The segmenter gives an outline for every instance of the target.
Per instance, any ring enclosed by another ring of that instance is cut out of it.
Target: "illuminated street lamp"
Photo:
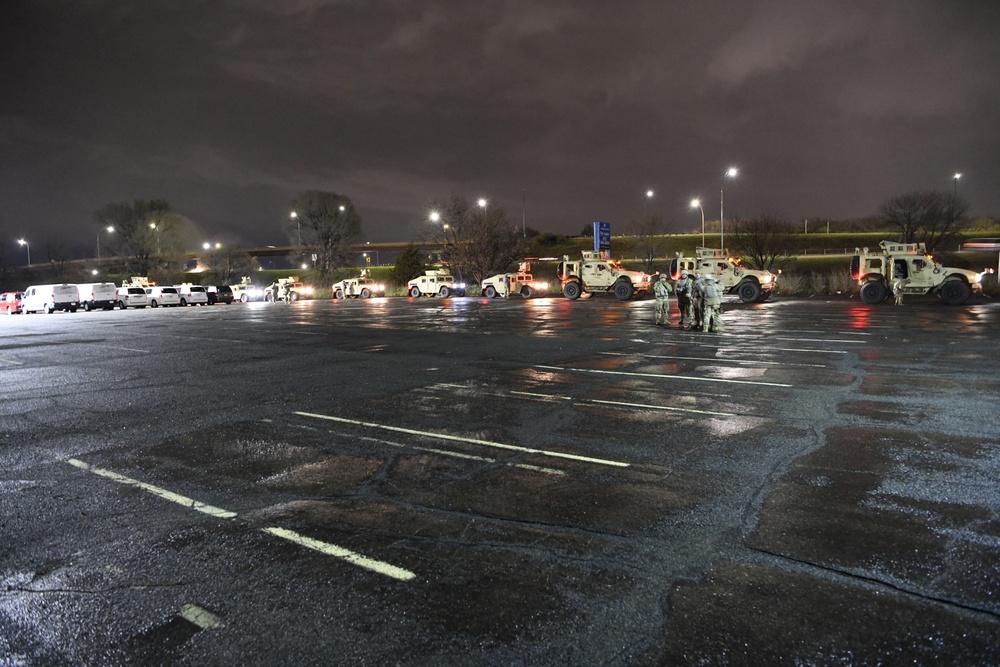
[[[297,245],[301,247],[301,239],[300,222],[296,211],[291,211],[290,218],[296,220],[297,232]]]
[[[955,173],[953,179],[954,189],[953,193],[956,198],[957,198],[957,188],[958,180],[961,178],[962,174],[960,173]]]
[[[100,259],[100,237],[102,232],[105,231],[112,234],[115,230],[113,226],[108,226],[103,230],[99,231],[97,235],[97,244],[96,242],[97,251],[96,255],[98,262]]]
[[[702,231],[702,245],[704,248],[706,244],[705,239],[705,216],[703,206],[702,208],[700,199],[696,198],[691,200],[690,206],[692,209],[697,208],[701,211]]]
[[[157,244],[157,254],[160,255],[160,231],[155,222],[151,222],[149,225],[150,229],[154,230],[156,234]]]
[[[29,267],[31,265],[30,256],[30,246],[28,242],[24,239],[19,239],[18,244],[26,247],[27,253],[27,261]]]
[[[731,167],[725,173],[720,186],[720,249],[725,250],[724,241],[724,185],[726,177],[734,178],[738,175],[738,171],[735,167]]]
[[[487,200],[484,198],[479,198],[477,202],[477,205],[481,208],[486,209],[488,204]]]
[[[645,219],[647,214],[647,203],[654,195],[654,190],[650,189],[646,191],[644,200],[643,201],[643,219]]]
[[[435,211],[431,211],[429,214],[429,220],[432,222],[436,223],[440,221],[441,217],[439,212]]]

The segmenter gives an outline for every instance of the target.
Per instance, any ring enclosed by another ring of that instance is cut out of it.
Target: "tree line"
[[[392,278],[402,284],[419,274],[429,262],[447,264],[458,278],[477,283],[489,276],[510,270],[527,252],[526,232],[510,220],[504,206],[496,204],[474,206],[460,196],[431,202],[438,215],[424,239],[439,247],[431,256],[411,248],[399,255]],[[143,276],[178,265],[187,256],[185,238],[193,233],[190,221],[173,212],[165,200],[136,200],[130,203],[112,203],[94,212],[93,219],[98,228],[98,242],[123,261],[128,271]],[[304,191],[288,204],[294,214],[285,219],[283,229],[297,255],[307,259],[321,280],[328,283],[335,269],[349,265],[350,248],[362,237],[362,218],[347,195],[323,191]],[[966,224],[969,202],[955,194],[935,191],[917,191],[893,197],[879,207],[876,218],[884,225],[898,230],[900,242],[923,242],[930,253],[952,239]],[[752,218],[731,220],[726,227],[733,251],[755,268],[770,269],[786,254],[786,238],[798,228],[777,214],[765,214]],[[657,213],[628,221],[626,229],[630,250],[652,269],[654,259],[663,255],[670,224]],[[224,284],[234,283],[257,268],[254,259],[238,247],[208,247],[200,260]],[[114,230],[102,236],[101,229]]]

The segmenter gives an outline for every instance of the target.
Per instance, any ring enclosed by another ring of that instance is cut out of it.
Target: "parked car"
[[[208,299],[207,293],[204,287],[199,285],[186,284],[174,285],[180,296],[180,306],[195,305],[208,305]]]
[[[217,303],[233,304],[234,299],[233,291],[229,286],[225,285],[216,286],[212,285],[206,287],[208,302],[211,305]]]
[[[117,289],[119,308],[123,310],[130,308],[145,308],[148,304],[148,297],[143,287],[134,286],[124,286]]]
[[[79,293],[76,284],[55,284],[32,286],[25,289],[22,299],[22,312],[27,313],[43,311],[49,313],[59,310],[75,312],[79,305]]]
[[[113,283],[105,282],[100,283],[80,284],[77,285],[79,295],[80,304],[87,312],[98,308],[106,310],[113,309],[117,301],[117,288]]]
[[[168,286],[151,286],[145,288],[145,292],[148,298],[148,304],[152,309],[161,306],[180,306],[180,296],[176,288]]]
[[[0,313],[5,313],[9,315],[22,313],[22,301],[23,293],[19,292],[8,292],[6,293],[0,294]]]

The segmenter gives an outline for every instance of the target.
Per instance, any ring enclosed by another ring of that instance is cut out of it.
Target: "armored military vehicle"
[[[981,291],[983,275],[987,272],[978,273],[965,269],[944,267],[928,254],[923,243],[898,243],[890,241],[880,241],[878,250],[856,249],[851,261],[851,274],[853,279],[858,281],[861,299],[866,303],[873,304],[884,302],[890,293],[893,283],[902,280],[908,281],[902,285],[903,294],[937,294],[947,305],[959,305],[965,303],[972,293]]]
[[[481,284],[482,294],[488,298],[502,297],[506,298],[511,295],[519,295],[526,299],[546,292],[548,288],[548,283],[541,281],[537,281],[532,277],[530,262],[520,262],[517,273],[498,274],[484,279]]]
[[[466,296],[466,285],[455,281],[448,268],[434,268],[425,270],[424,274],[409,281],[407,285],[408,294],[412,297],[429,296],[439,296],[443,298],[451,296]]]
[[[582,261],[570,261],[568,255],[557,265],[557,275],[562,284],[562,290],[565,297],[573,301],[584,294],[612,292],[620,300],[627,300],[635,296],[640,299],[650,287],[652,277],[642,272],[624,269],[619,262],[610,259],[602,253],[590,251],[582,251]]]
[[[368,299],[374,296],[385,296],[385,286],[373,280],[368,269],[362,269],[359,277],[349,278],[341,281],[332,285],[332,290],[333,298],[338,299],[343,299],[348,297]]]
[[[727,257],[724,249],[697,247],[695,257],[685,257],[680,253],[670,262],[669,273],[674,280],[680,279],[682,270],[686,270],[691,274],[709,275],[716,279],[718,288],[725,293],[735,294],[745,303],[764,301],[770,297],[775,289],[778,276],[769,271],[744,268],[738,258]]]

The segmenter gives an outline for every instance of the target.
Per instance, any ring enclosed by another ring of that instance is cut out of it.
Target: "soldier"
[[[667,275],[661,272],[659,280],[655,284],[654,288],[655,302],[655,325],[669,324],[669,305],[670,285],[667,280]]]
[[[905,286],[911,281],[908,279],[898,279],[893,284],[892,292],[895,298],[895,305],[899,306],[903,305],[903,297]]]
[[[277,303],[278,299],[278,293],[279,287],[277,282],[273,282],[270,287],[271,299],[272,303]]]
[[[704,284],[702,291],[704,300],[703,315],[703,325],[702,330],[705,332],[722,332],[721,311],[721,294],[716,279],[711,276],[705,276],[703,280]]]
[[[701,275],[695,272],[695,277],[692,283],[691,290],[690,322],[689,329],[694,330],[701,329],[703,322],[703,296],[702,291],[704,283]]]
[[[686,320],[690,321],[691,287],[692,283],[687,270],[682,270],[680,280],[676,281],[675,290],[680,316],[679,326],[683,328]]]

